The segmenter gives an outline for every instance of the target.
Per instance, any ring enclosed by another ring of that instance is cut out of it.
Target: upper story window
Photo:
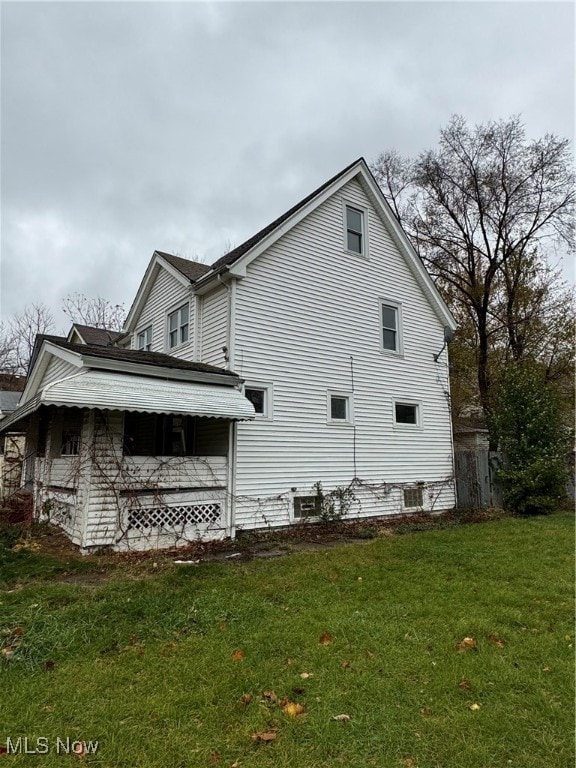
[[[383,351],[402,353],[402,327],[401,306],[394,302],[384,300],[380,302],[381,324],[381,343]]]
[[[168,315],[168,347],[171,349],[188,341],[189,337],[189,305],[186,303]]]
[[[346,204],[345,212],[346,220],[346,247],[348,251],[361,255],[365,254],[365,241],[364,212]]]
[[[152,344],[152,327],[151,325],[146,328],[137,334],[137,349],[144,351],[150,351]]]

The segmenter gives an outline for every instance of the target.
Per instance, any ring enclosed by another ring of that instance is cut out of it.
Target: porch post
[[[235,539],[235,505],[236,473],[236,451],[237,429],[237,422],[232,419],[229,423],[229,437],[228,460],[227,495],[227,531],[231,539]]]

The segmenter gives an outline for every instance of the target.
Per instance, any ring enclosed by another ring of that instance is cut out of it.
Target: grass
[[[85,765],[111,768],[224,766],[297,768],[332,766],[395,768],[565,768],[574,764],[573,731],[573,514],[529,519],[511,519],[384,538],[272,560],[176,566],[145,561],[136,568],[116,566],[104,581],[90,580],[90,569],[103,570],[97,560],[59,562],[40,553],[5,553],[4,589],[0,594],[0,642],[13,653],[0,668],[0,744],[26,735],[31,750],[39,737],[49,738],[49,752],[41,758],[47,768],[78,760],[56,752],[55,739],[99,740],[98,753],[84,757]],[[304,705],[305,713],[290,718],[270,693]],[[8,766],[30,765],[31,755],[0,755]],[[72,584],[59,577],[80,570],[87,579]],[[264,732],[276,734],[272,743],[258,743],[251,736]],[[474,638],[475,648],[457,650],[464,637]],[[350,721],[332,720],[338,714],[350,715]]]

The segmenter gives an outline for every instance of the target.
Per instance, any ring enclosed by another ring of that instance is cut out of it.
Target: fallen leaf
[[[286,715],[290,717],[295,717],[301,714],[305,711],[305,707],[301,704],[292,701],[288,701],[282,708],[282,712]]]
[[[351,662],[349,661],[342,661],[340,665],[342,669],[347,669],[351,668]]]
[[[289,665],[293,665],[295,662],[295,660],[291,658],[289,658],[286,660],[286,664]]]
[[[139,641],[137,635],[133,634],[132,634],[130,638],[130,643],[131,645],[135,645],[139,643]]]
[[[239,768],[240,764],[238,761],[235,761],[231,766],[231,768]]]
[[[476,703],[474,703],[468,708],[473,711],[478,711],[481,707],[482,706]]]
[[[8,660],[13,656],[15,651],[13,647],[9,646],[5,646],[7,647],[3,647],[0,651],[1,654],[4,659]]]
[[[21,636],[23,635],[25,630],[22,627],[18,626],[10,630],[9,634],[14,637],[17,636]]]
[[[277,731],[268,731],[266,732],[257,732],[253,733],[251,737],[254,742],[259,743],[268,743],[276,740],[277,736]]]
[[[313,673],[303,672],[300,675],[301,679],[307,679],[312,677],[313,675]]]
[[[408,757],[401,760],[402,765],[403,765],[407,768],[415,768],[416,764],[413,758],[409,757]]]
[[[467,679],[462,679],[458,684],[459,687],[465,690],[471,690],[472,688],[472,683]]]
[[[247,705],[251,703],[253,697],[251,693],[244,693],[241,698],[240,701],[245,705]]]
[[[0,744],[0,755],[5,754],[7,754],[7,746]]]
[[[55,662],[51,660],[47,660],[44,665],[44,666],[47,671],[53,671],[56,665]]]
[[[473,649],[477,649],[477,640],[473,637],[464,637],[457,645],[458,652],[461,652]]]
[[[245,655],[243,651],[241,650],[236,650],[232,655],[232,659],[235,661],[241,661],[244,659]]]
[[[331,643],[333,639],[332,635],[328,632],[324,632],[320,637],[319,642],[323,645],[327,645]]]
[[[210,754],[210,763],[213,764],[218,764],[221,760],[221,754],[217,751],[214,752]]]
[[[265,690],[262,694],[264,700],[266,700],[272,702],[272,703],[276,703],[278,698],[276,693],[272,690]]]
[[[491,634],[488,639],[490,643],[499,648],[503,648],[505,647],[505,643],[495,634]]]
[[[422,707],[420,711],[423,716],[427,717],[431,715],[432,714],[432,710],[428,707]]]
[[[333,716],[331,719],[335,721],[346,722],[350,721],[351,720],[351,716],[347,714],[344,713]]]
[[[552,670],[552,668],[547,666],[547,667],[542,668],[544,669],[542,670],[546,672],[551,672]]]
[[[219,623],[218,627],[220,631],[226,631],[227,627],[227,623],[223,621]]]

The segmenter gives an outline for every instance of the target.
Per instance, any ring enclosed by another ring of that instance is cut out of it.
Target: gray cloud
[[[521,113],[532,137],[551,132],[574,138],[574,9],[569,3],[2,3],[2,200],[1,283],[2,315],[7,316],[33,301],[44,301],[57,311],[61,297],[75,290],[129,303],[155,247],[210,261],[240,242],[359,155],[372,159],[386,147],[413,154],[436,143],[439,128],[457,111],[474,123]]]

